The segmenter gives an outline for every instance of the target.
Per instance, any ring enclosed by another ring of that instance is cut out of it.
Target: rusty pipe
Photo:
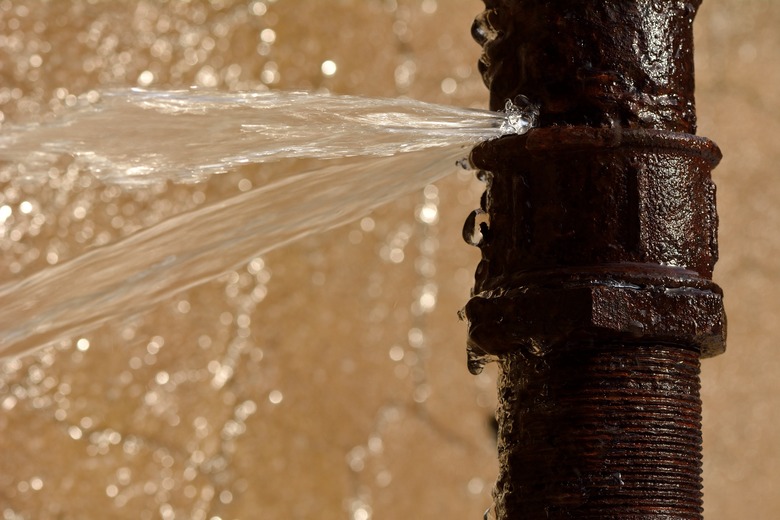
[[[484,51],[479,64],[494,110],[521,93],[540,105],[539,127],[522,136],[507,137],[479,145],[470,158],[487,184],[479,212],[488,217],[480,225],[482,259],[476,270],[474,292],[463,313],[469,324],[469,367],[476,372],[486,359],[499,362],[499,474],[494,492],[497,519],[701,519],[701,404],[699,396],[699,359],[724,352],[725,322],[721,290],[711,279],[717,256],[717,217],[711,172],[721,157],[714,142],[695,135],[692,22],[700,2],[675,0],[627,0],[619,2],[584,2],[580,0],[485,0],[486,9],[475,21],[472,32]]]

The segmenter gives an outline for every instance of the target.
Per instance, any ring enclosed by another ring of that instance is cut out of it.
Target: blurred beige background
[[[183,293],[140,316],[130,316],[26,358],[5,363],[0,376],[0,515],[5,519],[146,518],[390,519],[427,518],[478,519],[488,506],[496,466],[490,419],[494,402],[494,366],[476,378],[465,370],[465,328],[455,314],[466,300],[479,253],[462,242],[459,230],[482,190],[469,172],[456,172],[436,186],[393,203],[361,221],[274,252],[201,287]],[[475,69],[479,50],[468,34],[472,18],[483,8],[477,0],[349,0],[60,2],[0,0],[0,107],[3,125],[46,119],[67,109],[81,93],[112,87],[184,88],[192,85],[223,90],[300,89],[417,99],[464,106],[485,107],[487,94]],[[705,506],[707,519],[773,519],[780,508],[777,426],[779,356],[773,351],[780,298],[776,297],[780,186],[770,170],[778,161],[779,3],[768,0],[708,0],[696,20],[696,54],[700,132],[719,143],[726,157],[716,171],[721,219],[721,259],[715,277],[725,290],[730,329],[728,354],[703,363],[705,426]],[[222,200],[265,175],[258,167],[246,167],[198,185],[162,185],[132,192],[101,185],[82,172],[52,171],[46,184],[26,182],[2,170],[0,203],[13,211],[0,226],[1,281],[12,281],[188,209]],[[422,204],[436,205],[438,221],[417,218]],[[273,166],[280,173],[301,171],[300,162]]]

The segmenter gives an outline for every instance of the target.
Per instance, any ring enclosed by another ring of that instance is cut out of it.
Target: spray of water
[[[20,281],[0,286],[0,355],[16,355],[68,333],[86,330],[119,315],[134,314],[178,292],[212,279],[239,264],[309,234],[327,230],[360,217],[380,205],[412,191],[419,190],[450,172],[455,161],[468,151],[461,146],[451,146],[424,153],[403,154],[308,172],[234,197],[220,203],[176,216],[112,244],[93,250],[65,263],[47,268]],[[52,287],[70,287],[69,291],[53,291]]]
[[[431,104],[408,99],[391,99],[322,95],[300,92],[217,93],[196,90],[180,91],[154,91],[127,89],[88,94],[82,97],[78,107],[54,122],[4,128],[0,141],[0,161],[9,162],[15,176],[44,177],[49,168],[64,156],[73,158],[78,166],[106,182],[128,185],[146,184],[163,180],[198,182],[215,173],[222,173],[242,164],[265,162],[289,158],[311,158],[324,159],[357,156],[384,156],[488,139],[509,133],[520,133],[529,119],[519,107],[512,105],[503,113]]]
[[[362,156],[348,165],[326,167],[279,181],[200,209],[180,214],[121,240],[86,252],[76,258],[0,286],[0,357],[16,356],[71,333],[83,332],[118,316],[134,314],[176,293],[212,279],[243,262],[302,237],[349,222],[402,195],[420,189],[454,170],[454,165],[478,141],[512,133],[524,133],[534,124],[535,108],[507,105],[506,114],[426,104],[410,100],[383,100],[290,93],[215,94],[195,91],[155,92],[130,90],[110,92],[84,103],[79,109],[50,124],[13,127],[0,138],[0,158],[19,175],[37,178],[65,156],[73,157],[78,165],[104,181],[129,186],[169,180],[199,181],[242,164],[297,157],[322,159]],[[69,291],[52,291],[52,287],[67,287]]]

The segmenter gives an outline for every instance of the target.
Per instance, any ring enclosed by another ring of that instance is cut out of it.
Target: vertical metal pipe
[[[473,151],[471,159],[487,184],[480,212],[488,217],[480,225],[482,259],[477,269],[474,293],[463,312],[469,324],[469,367],[476,372],[486,359],[497,359],[500,365],[498,422],[500,472],[494,492],[498,519],[702,519],[699,357],[718,354],[725,349],[725,322],[721,289],[710,280],[717,255],[717,219],[711,171],[721,157],[716,145],[695,134],[692,22],[700,1],[668,0],[623,0],[616,2],[521,0],[485,0],[486,10],[476,19],[472,33],[485,50],[479,66],[491,94],[491,108],[500,109],[506,100],[522,93],[540,106],[540,126],[527,134],[485,143]]]

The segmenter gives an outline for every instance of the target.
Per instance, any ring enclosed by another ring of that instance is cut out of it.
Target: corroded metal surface
[[[491,108],[501,109],[506,99],[522,94],[544,106],[542,126],[562,123],[589,126],[619,125],[625,127],[647,127],[694,133],[695,125],[692,25],[700,0],[685,1],[631,0],[616,2],[584,2],[576,0],[545,2],[534,0],[485,0],[486,9],[474,22],[472,33],[485,50],[478,66],[491,92]]]
[[[481,246],[484,255],[477,270],[474,299],[465,308],[470,320],[470,336],[475,349],[494,356],[531,340],[556,341],[577,337],[621,339],[640,338],[696,345],[707,356],[722,352],[726,340],[721,290],[710,280],[717,255],[715,189],[709,174],[720,158],[719,149],[709,140],[693,135],[641,129],[599,129],[582,127],[532,129],[528,134],[486,143],[471,153],[475,166],[486,169],[487,192],[482,209],[491,219]],[[500,324],[490,327],[491,317]]]
[[[696,352],[660,345],[600,345],[579,343],[560,347],[555,352],[539,355],[509,354],[501,359],[501,402],[498,412],[500,440],[498,450],[502,470],[496,485],[497,514],[500,519],[680,519],[699,518],[701,514],[701,404],[699,398],[699,360]]]
[[[485,359],[498,359],[502,371],[499,386],[499,457],[501,468],[494,494],[498,519],[586,518],[701,519],[701,448],[698,357],[719,354],[725,349],[725,320],[721,290],[711,279],[717,256],[717,217],[711,171],[721,158],[713,142],[695,135],[691,25],[699,2],[648,0],[603,3],[486,0],[486,11],[476,19],[472,33],[485,49],[480,65],[494,108],[521,93],[540,105],[540,127],[527,134],[484,143],[470,157],[488,185],[481,204],[478,245],[482,252],[473,295],[463,312],[469,324],[470,369],[477,372]]]

